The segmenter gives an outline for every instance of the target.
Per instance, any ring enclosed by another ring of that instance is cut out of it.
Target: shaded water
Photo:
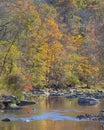
[[[15,110],[10,111],[10,110],[3,112],[1,110],[0,115],[0,119],[7,118],[9,118],[13,121],[9,122],[0,122],[0,130],[24,130],[22,129],[29,130],[103,130],[103,129],[100,123],[96,121],[88,121],[82,120],[84,121],[80,121],[75,117],[78,115],[88,113],[98,113],[101,108],[102,110],[104,103],[103,101],[99,104],[95,106],[79,106],[77,103],[77,99],[68,99],[61,97],[39,97],[37,104],[30,106],[26,106],[22,108],[24,109],[13,111]]]

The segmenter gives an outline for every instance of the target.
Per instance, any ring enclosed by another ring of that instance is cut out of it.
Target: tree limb
[[[3,62],[0,72],[0,76],[2,74],[6,61],[6,59],[12,46],[13,45],[18,33],[19,32],[17,32],[9,48],[8,49],[3,61]]]

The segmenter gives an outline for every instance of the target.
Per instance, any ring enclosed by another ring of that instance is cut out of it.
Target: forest
[[[0,89],[5,89],[17,91],[27,90],[31,90],[33,88],[56,88],[81,87],[85,87],[89,88],[92,86],[97,87],[100,85],[104,84],[104,0],[8,0],[6,1],[0,0]]]

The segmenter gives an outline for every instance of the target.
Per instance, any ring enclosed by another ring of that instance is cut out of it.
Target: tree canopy
[[[104,46],[103,42],[104,28],[104,4],[103,0],[72,0],[51,0],[42,1],[32,0],[13,0],[15,1],[0,2],[0,60],[0,85],[1,89],[4,85],[4,81],[6,87],[11,89],[17,90],[22,89],[29,90],[33,87],[37,88],[50,87],[66,88],[71,86],[82,85],[88,86],[95,85],[96,83],[104,80]],[[20,85],[18,82],[21,80]]]

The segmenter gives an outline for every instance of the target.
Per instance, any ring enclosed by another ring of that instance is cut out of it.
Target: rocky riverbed
[[[0,110],[10,109],[8,110],[12,109],[10,110],[14,109],[13,110],[21,109],[21,106],[30,105],[36,104],[36,102],[35,101],[21,100],[16,97],[17,96],[9,95],[4,95],[4,94],[0,96]]]
[[[18,109],[21,107],[19,106],[28,105],[35,104],[35,102],[29,100],[29,99],[32,95],[33,97],[36,96],[42,95],[46,96],[55,97],[65,97],[69,99],[72,98],[78,98],[78,104],[81,105],[86,105],[90,106],[91,105],[95,105],[99,103],[101,99],[104,99],[104,91],[91,92],[91,91],[88,92],[84,91],[86,92],[79,90],[72,89],[69,91],[59,91],[61,90],[55,91],[51,91],[53,90],[46,92],[45,90],[37,91],[27,92],[29,93],[25,92],[22,94],[24,94],[24,98],[27,99],[23,101],[22,99],[22,101],[16,97],[12,95],[1,95],[0,98],[0,109],[9,109],[7,108],[11,109],[10,108]],[[11,105],[11,104],[15,104],[16,105]]]
[[[87,120],[100,121],[104,121],[104,115],[100,113],[101,114],[89,114],[79,115],[75,118],[78,118],[80,120]]]
[[[37,129],[37,122],[39,122],[39,123],[38,127],[43,121],[43,124],[41,125],[41,129],[44,123],[45,122],[46,122],[46,126],[48,130],[49,128],[53,130],[54,128],[54,123],[58,122],[59,123],[57,129],[63,128],[62,129],[70,130],[68,129],[75,130],[83,130],[87,129],[90,130],[94,130],[96,127],[96,130],[100,130],[104,122],[103,110],[104,102],[103,100],[100,100],[100,103],[95,106],[94,105],[90,106],[80,106],[78,103],[78,99],[75,98],[71,99],[66,98],[62,97],[48,97],[40,96],[38,100],[35,101],[38,102],[34,105],[26,105],[22,106],[22,109],[18,110],[10,110],[6,109],[4,110],[0,110],[0,120],[1,126],[7,127],[7,125],[13,124],[17,126],[18,123],[18,128],[16,129],[22,130],[23,128],[23,126],[29,129],[29,130],[36,129]],[[29,124],[31,128],[31,129],[28,128]],[[8,123],[2,123],[4,122],[10,122]],[[10,129],[8,125],[8,130]],[[60,128],[59,127],[61,125],[62,125]],[[50,123],[51,121],[51,125]],[[30,123],[27,123],[28,122]]]
[[[77,115],[76,118],[80,120],[88,120],[95,121],[99,121],[102,127],[104,128],[104,109],[103,109],[97,114],[87,114],[89,113],[81,115]]]

